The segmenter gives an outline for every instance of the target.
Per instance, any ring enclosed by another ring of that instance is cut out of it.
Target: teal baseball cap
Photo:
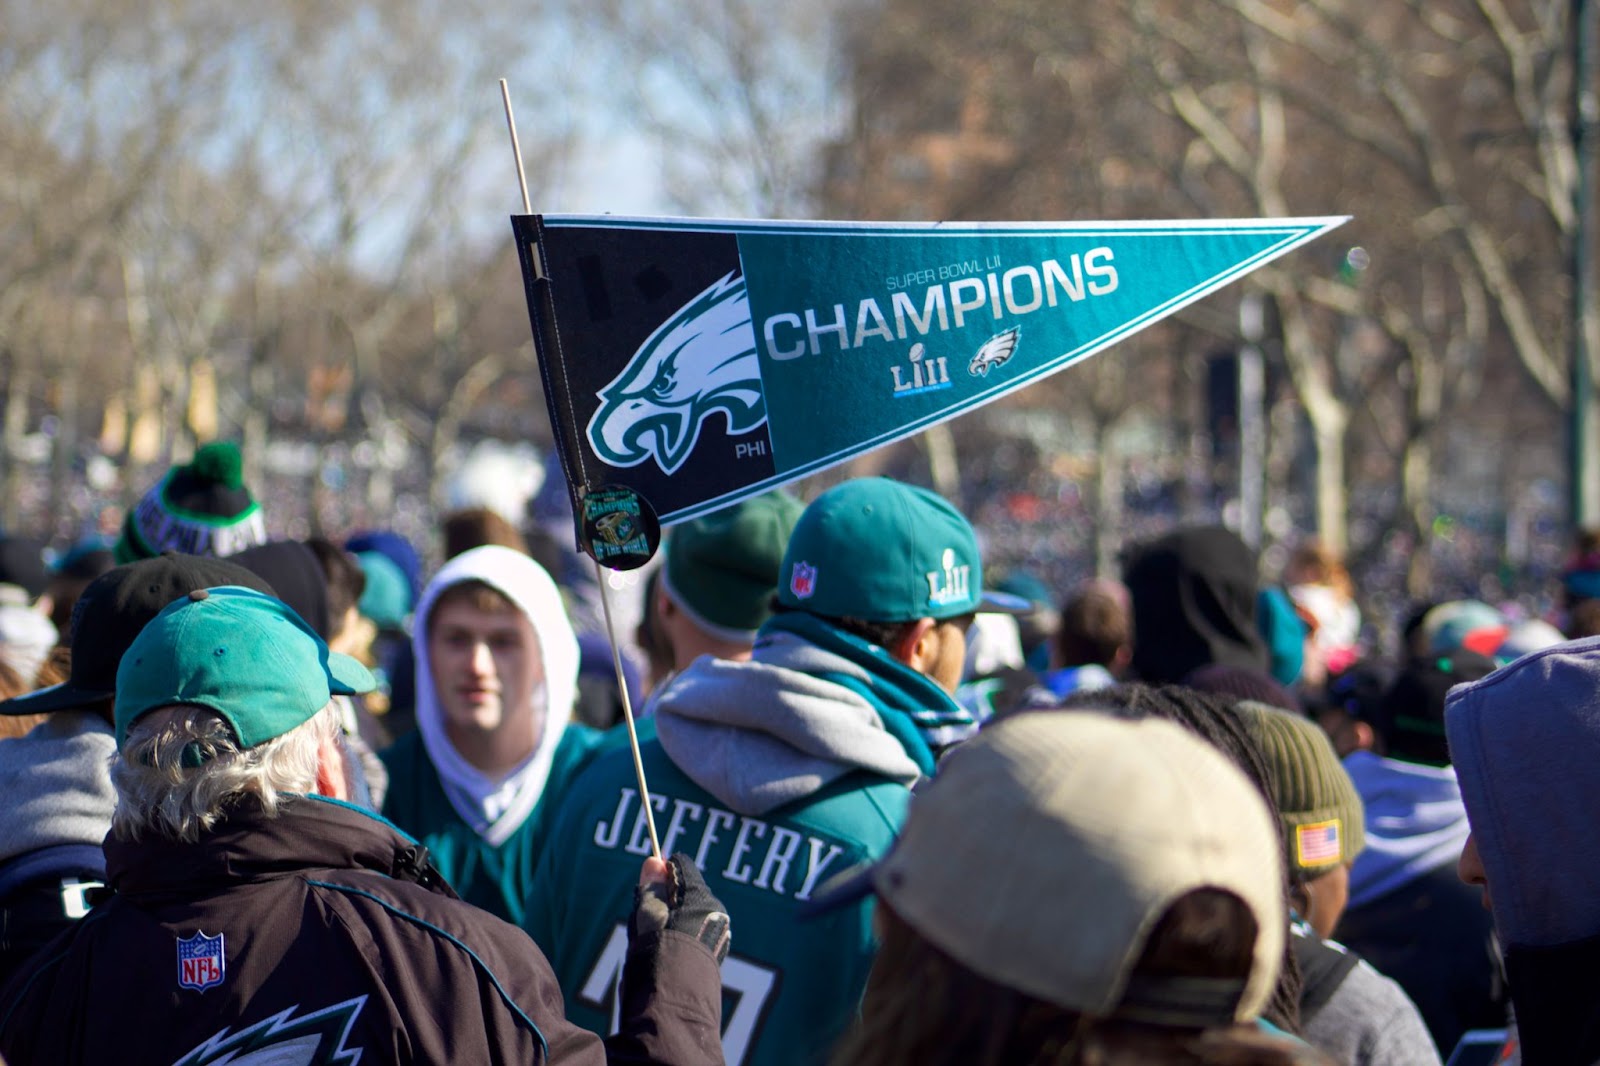
[[[369,619],[380,629],[401,629],[411,611],[411,589],[403,569],[383,553],[374,550],[354,553],[367,581],[358,604],[359,613]]]
[[[905,622],[926,617],[946,619],[977,612],[1018,613],[1032,608],[1024,598],[983,591],[981,561],[976,534],[968,521],[949,502],[934,492],[885,478],[865,478],[848,481],[826,491],[805,509],[791,534],[783,560],[778,589],[780,604],[827,618],[849,618],[872,622]]]
[[[129,726],[144,714],[171,705],[199,706],[215,712],[229,724],[242,747],[251,748],[277,737],[313,718],[335,694],[354,695],[376,688],[372,674],[354,658],[330,651],[322,639],[289,607],[278,599],[237,585],[195,590],[167,605],[143,628],[123,656],[116,675],[114,717],[118,746],[124,744]]]

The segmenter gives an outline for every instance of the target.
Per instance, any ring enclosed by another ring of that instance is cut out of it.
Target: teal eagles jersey
[[[723,966],[723,1045],[728,1066],[794,1066],[824,1063],[841,1033],[854,1018],[876,946],[871,929],[871,898],[804,922],[797,914],[822,884],[838,873],[887,853],[905,817],[910,793],[903,785],[858,770],[816,793],[759,817],[738,815],[684,776],[653,739],[641,748],[661,850],[690,855],[730,914],[732,949]],[[569,1019],[604,1036],[616,1031],[617,993],[627,942],[626,927],[642,860],[650,854],[650,839],[629,751],[613,751],[597,760],[566,794],[536,875],[524,926],[549,958],[562,987]]]
[[[489,844],[464,821],[448,800],[418,732],[409,733],[380,754],[389,774],[389,786],[381,814],[427,847],[432,862],[462,899],[516,925],[523,922],[524,906],[554,813],[566,789],[601,749],[602,733],[572,722],[566,728],[556,748],[544,792],[524,823],[499,846]]]

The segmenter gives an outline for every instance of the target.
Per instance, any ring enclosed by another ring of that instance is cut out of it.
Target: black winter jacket
[[[542,953],[522,931],[456,899],[415,844],[381,819],[337,802],[295,798],[274,818],[240,813],[196,844],[106,841],[107,871],[117,894],[42,951],[0,991],[0,1052],[12,1066],[122,1063],[197,1066],[212,1062],[389,1063],[487,1064],[720,1063],[720,983],[717,962],[697,940],[668,932],[631,945],[623,981],[621,1032],[606,1041],[565,1021],[560,989]]]

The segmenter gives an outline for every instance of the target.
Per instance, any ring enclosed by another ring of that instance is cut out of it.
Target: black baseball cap
[[[1435,766],[1449,766],[1450,760],[1445,730],[1445,700],[1452,687],[1485,677],[1499,666],[1494,659],[1464,648],[1447,654],[1414,658],[1398,673],[1383,693],[1370,721],[1374,728],[1383,738],[1387,756],[1401,760]]]
[[[26,536],[0,536],[0,584],[15,585],[25,590],[30,601],[38,599],[47,589],[49,577],[49,571],[44,558],[45,543]]]
[[[166,605],[196,589],[238,585],[270,595],[277,595],[271,586],[249,570],[220,558],[193,556],[170,552],[111,569],[88,584],[76,603],[71,620],[71,663],[69,680],[0,702],[0,715],[32,714],[83,707],[114,697],[117,670],[123,655],[140,632]]]

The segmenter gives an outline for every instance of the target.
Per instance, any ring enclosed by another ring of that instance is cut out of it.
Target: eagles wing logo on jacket
[[[172,1066],[356,1066],[362,1056],[362,1049],[346,1047],[346,1040],[368,997],[363,995],[306,1015],[295,1017],[296,1008],[291,1008],[231,1035],[224,1029],[192,1050]]]
[[[729,436],[750,432],[767,421],[745,281],[729,273],[683,306],[645,341],[621,373],[597,394],[602,402],[586,428],[589,443],[599,458],[614,467],[632,467],[653,458],[665,474],[672,475],[693,451],[703,422],[717,412],[725,413]]]

